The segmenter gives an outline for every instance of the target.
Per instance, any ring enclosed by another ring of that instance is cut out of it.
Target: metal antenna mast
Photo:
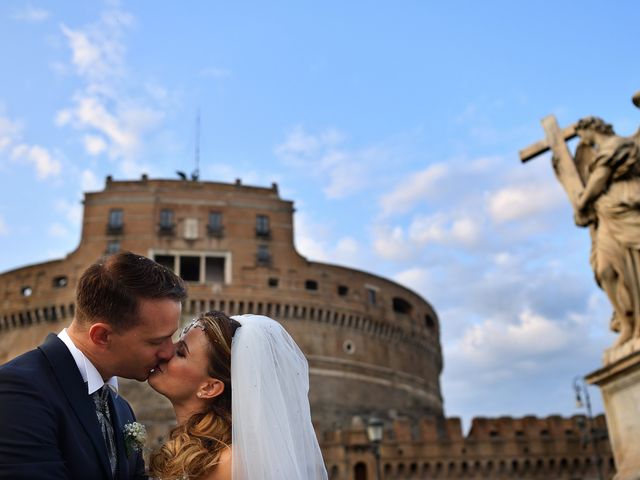
[[[192,175],[192,180],[197,181],[199,177],[200,148],[200,111],[199,107],[197,111],[196,123],[196,127],[195,150],[194,154],[195,158],[195,169]]]

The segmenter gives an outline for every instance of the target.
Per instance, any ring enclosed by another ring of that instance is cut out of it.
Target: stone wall
[[[615,473],[612,453],[606,433],[605,417],[601,415],[595,419],[590,429],[585,416],[536,418],[532,416],[521,418],[502,417],[498,418],[474,418],[468,435],[463,435],[459,418],[442,419],[427,417],[416,422],[406,419],[397,419],[386,428],[380,450],[380,468],[385,480],[452,479],[544,479],[599,480],[599,475],[593,443],[585,443],[585,431],[592,430],[597,437],[596,448],[601,464],[602,479],[611,479]],[[331,480],[356,480],[375,479],[375,459],[368,441],[363,420],[355,418],[351,427],[325,434],[322,449]]]

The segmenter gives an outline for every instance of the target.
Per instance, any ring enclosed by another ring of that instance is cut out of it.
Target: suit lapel
[[[86,386],[71,354],[65,344],[55,334],[50,334],[39,348],[50,363],[53,372],[74,412],[93,444],[107,477],[111,479],[111,472],[106,447],[97,418],[94,404],[88,394]]]

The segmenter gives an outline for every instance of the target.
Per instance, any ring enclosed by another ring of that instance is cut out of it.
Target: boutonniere
[[[124,425],[123,430],[124,439],[127,457],[129,456],[134,452],[141,452],[146,440],[146,429],[143,424],[136,422],[130,422]]]

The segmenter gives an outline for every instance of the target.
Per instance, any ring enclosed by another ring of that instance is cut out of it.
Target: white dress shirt
[[[106,384],[115,392],[118,393],[118,386],[117,377],[112,377],[105,382],[96,368],[88,358],[77,348],[68,334],[66,327],[58,334],[58,338],[63,341],[71,353],[84,381],[87,385],[89,396]]]

